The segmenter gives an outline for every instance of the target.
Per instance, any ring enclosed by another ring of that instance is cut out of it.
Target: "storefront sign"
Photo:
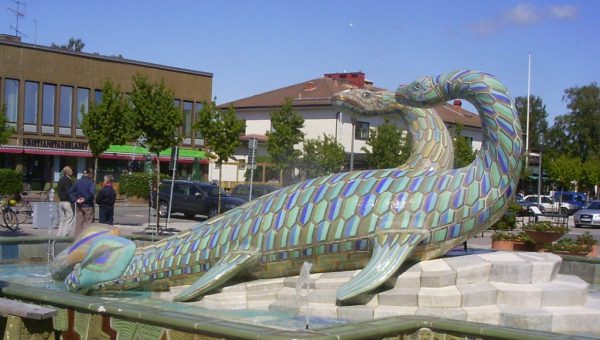
[[[43,148],[60,149],[83,150],[87,150],[87,143],[83,142],[64,141],[54,140],[30,139],[25,138],[23,141],[23,147],[32,147]]]

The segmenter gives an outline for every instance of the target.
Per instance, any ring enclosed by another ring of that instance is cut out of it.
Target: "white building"
[[[258,142],[257,156],[266,156],[266,132],[271,129],[270,115],[285,103],[286,98],[292,99],[293,109],[304,118],[304,127],[305,139],[315,139],[326,134],[333,136],[343,146],[346,153],[346,169],[350,169],[351,158],[353,161],[353,169],[364,168],[364,154],[361,150],[366,144],[369,131],[384,123],[384,117],[351,116],[334,108],[331,104],[331,96],[340,91],[352,88],[378,89],[367,80],[361,71],[351,73],[342,73],[326,74],[322,77],[299,83],[220,105],[221,109],[233,106],[236,110],[238,117],[246,120],[246,136],[242,137],[243,142],[236,156],[238,161],[226,163],[223,167],[223,186],[227,188],[245,180],[246,166],[248,150],[248,140],[255,137]],[[453,103],[441,105],[434,108],[450,129],[455,124],[463,124],[462,135],[470,140],[474,149],[479,149],[481,145],[481,125],[478,115],[463,109],[460,100]],[[209,165],[209,180],[219,180],[219,169],[215,169],[215,163]],[[400,129],[407,130],[404,121],[399,117],[388,117],[389,121],[395,123]],[[259,168],[259,172],[264,170]]]

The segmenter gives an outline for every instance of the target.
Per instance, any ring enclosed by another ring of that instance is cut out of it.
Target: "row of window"
[[[75,114],[75,126],[79,129],[84,114],[88,112],[90,100],[90,88],[59,85],[26,80],[24,86],[24,93],[23,122],[25,126],[36,126],[40,119],[42,126],[53,126],[57,125],[62,128],[72,128],[73,120]],[[17,123],[19,112],[20,80],[16,79],[4,78],[4,102],[8,122]],[[193,112],[198,112],[202,107],[201,103],[176,99],[173,104],[183,112],[184,118],[182,132],[185,138],[192,138]],[[94,89],[94,102],[98,103],[102,101],[102,90]]]

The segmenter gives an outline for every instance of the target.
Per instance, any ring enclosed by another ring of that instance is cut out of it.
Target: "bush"
[[[149,181],[152,180],[152,188],[156,188],[156,174],[150,175],[144,172],[140,172],[123,175],[121,176],[119,182],[119,194],[124,195],[128,197],[132,197],[134,196],[146,199],[150,198],[149,197]],[[170,178],[168,175],[161,174],[161,179]]]
[[[23,187],[22,180],[22,176],[21,172],[15,170],[7,169],[0,169],[0,195],[14,195],[22,192]]]
[[[548,232],[553,233],[567,233],[568,231],[568,227],[559,225],[553,225],[551,222],[547,221],[539,221],[537,222],[533,222],[529,223],[523,227],[523,230],[530,231]]]

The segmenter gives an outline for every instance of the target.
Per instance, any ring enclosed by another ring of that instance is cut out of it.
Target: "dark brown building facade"
[[[132,77],[137,74],[145,75],[151,82],[164,80],[165,86],[174,91],[175,99],[174,103],[182,112],[184,123],[180,132],[183,139],[180,155],[184,174],[190,171],[192,162],[198,158],[206,166],[203,152],[197,151],[204,141],[192,129],[198,111],[203,103],[212,99],[212,74],[208,73],[129,60],[118,57],[111,57],[28,44],[0,35],[0,105],[5,106],[7,119],[16,131],[6,145],[0,145],[0,167],[22,170],[25,182],[30,183],[33,189],[47,189],[49,183],[56,182],[61,168],[68,164],[79,173],[91,164],[91,158],[86,139],[80,127],[81,120],[90,104],[102,100],[102,88],[106,80],[110,80],[128,94],[132,88]],[[114,145],[102,155],[100,164],[104,167],[98,172],[118,174],[145,158],[145,148],[136,145],[118,146]],[[169,159],[167,150],[161,157],[161,161]]]

